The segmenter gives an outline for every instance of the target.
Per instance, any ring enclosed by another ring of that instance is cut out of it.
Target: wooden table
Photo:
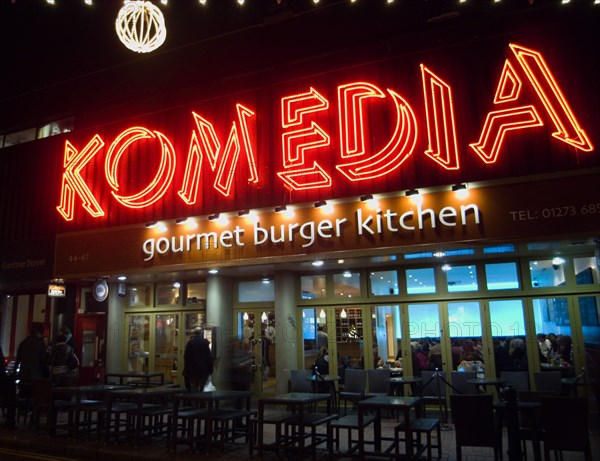
[[[205,430],[206,448],[207,452],[211,452],[212,448],[213,432],[213,421],[216,413],[219,409],[221,402],[243,400],[244,404],[242,409],[233,410],[228,416],[230,419],[241,418],[247,418],[246,427],[249,432],[250,424],[248,417],[255,412],[251,412],[251,391],[221,390],[216,390],[209,392],[201,392],[177,394],[173,398],[173,423],[176,425],[179,418],[179,410],[181,406],[188,402],[201,403],[206,404],[206,412],[202,414],[205,421]],[[175,433],[175,437],[171,436],[171,445],[169,448],[176,450],[177,442],[177,438]],[[200,440],[194,440],[196,446],[200,444]],[[248,438],[253,434],[248,432]]]
[[[152,378],[159,378],[160,385],[164,384],[164,372],[150,372],[146,373],[132,372],[112,372],[105,374],[105,383],[109,385],[109,378],[119,378],[119,385],[127,384],[123,382],[126,379],[141,380],[144,385],[148,386],[151,384]]]
[[[143,429],[144,415],[143,411],[144,405],[158,401],[163,401],[168,397],[185,392],[185,389],[168,386],[158,386],[156,387],[146,387],[142,388],[136,387],[128,387],[124,389],[116,390],[110,392],[106,394],[107,412],[105,422],[105,442],[108,443],[110,435],[110,428],[112,413],[112,407],[115,402],[120,400],[130,402],[136,404],[135,421],[133,428],[134,442],[135,446],[139,446],[140,439]],[[173,409],[163,404],[164,415],[170,413]]]
[[[307,411],[311,406],[323,401],[327,402],[327,416],[315,421],[327,422],[335,418],[331,411],[331,395],[328,393],[289,393],[285,394],[262,398],[258,400],[257,445],[258,456],[261,457],[265,447],[264,442],[264,433],[265,411],[265,406],[285,406],[291,410],[289,423],[298,427],[298,433],[295,437],[293,433],[291,438],[283,438],[279,440],[275,440],[275,449],[286,447],[295,447],[296,441],[298,445],[297,449],[299,453],[304,453],[305,444],[305,425],[308,421],[308,415],[319,415],[318,413]],[[311,443],[311,454],[314,461],[316,458],[316,447]],[[315,435],[313,427],[313,442]]]
[[[374,430],[374,453],[366,453],[364,435],[364,430],[359,429],[359,455],[361,460],[364,460],[366,455],[375,455],[377,456],[388,455],[395,458],[395,454],[390,453],[395,445],[391,445],[383,454],[381,448],[382,435],[381,432],[381,414],[383,410],[402,411],[405,425],[405,435],[406,455],[407,459],[411,459],[413,455],[413,449],[412,445],[413,439],[412,430],[410,422],[410,413],[412,409],[420,405],[422,399],[418,397],[407,397],[382,395],[363,400],[358,402],[358,418],[360,428],[364,427],[365,412],[369,412],[376,411],[376,416]],[[392,439],[396,443],[395,439]]]

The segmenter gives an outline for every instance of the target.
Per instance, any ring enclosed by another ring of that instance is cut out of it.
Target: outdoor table
[[[309,407],[323,401],[327,402],[327,413],[331,415],[331,396],[327,393],[289,393],[285,394],[261,398],[258,402],[258,409],[257,446],[258,456],[261,457],[264,449],[264,429],[263,424],[265,420],[265,406],[287,406],[295,416],[294,423],[298,425],[299,433],[297,437],[292,436],[291,440],[286,439],[275,440],[275,448],[292,445],[297,441],[299,454],[304,451],[305,434],[304,421],[305,415],[311,412],[306,411]],[[316,447],[312,446],[312,458],[316,459]]]
[[[251,401],[252,391],[222,390],[214,390],[216,391],[204,392],[184,393],[173,396],[173,424],[176,425],[178,420],[180,407],[188,402],[202,403],[206,404],[206,413],[202,415],[205,419],[205,436],[207,452],[211,452],[212,448],[213,430],[213,419],[216,410],[218,410],[221,402],[230,401],[234,402],[243,399],[245,402],[243,411],[237,412],[243,417],[248,416],[251,409]],[[176,433],[171,439],[171,447],[176,450],[177,442]],[[246,425],[249,429],[249,420]],[[200,441],[196,439],[197,446]]]
[[[422,382],[422,377],[409,376],[403,377],[399,376],[397,377],[391,377],[386,380],[390,385],[392,389],[392,393],[395,395],[403,395],[403,385],[408,384],[411,388],[411,392],[413,396],[416,395],[416,384]]]
[[[150,372],[146,373],[134,372],[112,372],[105,374],[105,383],[109,385],[109,378],[119,378],[119,384],[123,385],[125,379],[142,380],[146,386],[150,385],[152,378],[159,378],[160,385],[164,384],[164,372]]]
[[[110,430],[112,407],[113,403],[118,400],[124,400],[136,404],[135,421],[133,429],[134,433],[135,446],[139,446],[140,439],[143,428],[143,411],[144,405],[158,400],[162,400],[168,397],[185,392],[185,389],[167,386],[158,386],[156,387],[134,388],[130,387],[123,389],[112,391],[106,394],[107,412],[105,422],[105,442],[108,442],[110,435]]]
[[[501,395],[501,390],[502,386],[506,384],[507,380],[500,378],[482,377],[484,378],[480,378],[470,379],[465,382],[472,384],[476,387],[476,389],[482,386],[485,392],[487,386],[495,386],[499,396]]]
[[[56,398],[67,397],[75,403],[74,412],[74,418],[72,424],[72,436],[80,429],[81,411],[86,409],[90,405],[98,403],[98,400],[86,401],[87,397],[96,396],[100,397],[104,400],[106,393],[116,390],[125,389],[129,388],[127,386],[100,384],[93,384],[93,385],[54,387],[52,389],[53,397]]]
[[[325,374],[320,375],[312,375],[306,379],[311,382],[313,392],[318,392],[318,383],[321,382],[325,383],[328,387],[332,398],[331,403],[333,411],[337,411],[337,406],[336,389],[335,384],[340,381],[340,377],[335,375]]]
[[[537,423],[536,412],[540,411],[541,407],[541,402],[520,401],[516,401],[516,411],[522,414],[524,418],[529,424],[531,438],[533,449],[534,461],[541,461],[542,457],[541,452],[541,447],[539,433],[540,427],[537,427]],[[494,403],[494,408],[496,411],[496,416],[498,423],[498,427],[502,428],[504,418],[507,408],[507,401],[498,401]],[[508,440],[509,446],[509,452],[522,450],[521,449],[520,441],[513,441],[509,436]],[[510,447],[512,443],[514,446]]]
[[[360,459],[364,460],[366,455],[382,455],[381,444],[382,439],[381,428],[381,414],[383,410],[400,411],[403,413],[405,428],[404,427],[406,451],[406,458],[411,459],[413,455],[413,439],[410,416],[411,409],[415,408],[420,404],[422,399],[418,397],[407,397],[382,395],[363,400],[358,402],[358,418],[360,428],[364,428],[364,424],[365,412],[375,410],[376,414],[376,418],[374,422],[374,453],[366,453],[365,449],[364,430],[359,428],[359,436],[358,442]],[[394,443],[386,449],[386,454],[390,454],[394,446],[397,442],[394,438]]]

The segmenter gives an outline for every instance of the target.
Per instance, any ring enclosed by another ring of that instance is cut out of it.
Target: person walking
[[[192,336],[186,345],[184,352],[184,367],[183,374],[185,378],[186,387],[189,392],[198,392],[202,391],[209,377],[213,371],[213,357],[211,352],[209,342],[203,336],[203,329],[197,326],[193,331]]]

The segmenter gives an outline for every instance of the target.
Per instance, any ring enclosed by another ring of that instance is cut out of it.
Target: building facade
[[[533,387],[535,373],[549,368],[571,376],[585,369],[590,380],[597,378],[600,348],[600,234],[600,188],[598,57],[591,47],[598,8],[525,5],[489,8],[427,10],[423,4],[407,12],[332,2],[330,8],[270,10],[257,27],[240,28],[224,37],[128,65],[154,67],[178,78],[152,91],[147,83],[124,91],[116,71],[103,71],[97,95],[81,83],[72,89],[80,95],[57,106],[56,136],[13,144],[15,128],[7,122],[2,137],[2,348],[11,357],[32,323],[40,325],[52,337],[62,323],[72,325],[81,349],[83,378],[92,380],[100,370],[160,371],[180,383],[184,345],[194,327],[203,324],[217,358],[216,385],[227,387],[232,351],[238,344],[253,356],[248,372],[256,394],[285,391],[290,369],[312,367],[321,343],[328,346],[330,371],[388,366],[409,375],[438,367],[449,373],[467,364],[492,377],[504,371],[525,371]],[[540,348],[538,335],[554,333],[560,340],[552,353]],[[22,121],[47,127],[47,119]],[[105,94],[119,95],[102,104]],[[470,345],[476,355],[464,355]]]

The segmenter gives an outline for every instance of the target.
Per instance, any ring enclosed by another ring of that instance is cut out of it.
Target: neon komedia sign
[[[317,87],[309,87],[303,92],[282,97],[280,107],[281,152],[282,158],[281,169],[276,173],[283,186],[294,191],[332,188],[332,172],[337,170],[346,181],[355,182],[376,179],[402,168],[403,163],[414,154],[420,131],[426,133],[427,147],[424,152],[440,169],[457,170],[461,168],[452,85],[432,69],[422,64],[420,68],[424,107],[424,123],[418,123],[411,103],[392,88],[383,89],[368,81],[356,81],[337,85],[337,100],[331,101],[322,94]],[[257,169],[256,139],[250,127],[259,115],[252,108],[236,104],[237,115],[225,137],[220,138],[213,122],[198,113],[192,112],[194,124],[183,166],[178,166],[175,149],[167,134],[142,126],[126,128],[111,142],[96,134],[81,148],[67,141],[65,145],[60,204],[56,208],[65,221],[73,220],[76,213],[76,200],[91,217],[98,218],[106,214],[81,172],[100,151],[107,148],[104,164],[104,175],[113,200],[125,207],[139,209],[149,207],[162,199],[167,190],[177,186],[177,196],[186,205],[195,205],[198,201],[203,163],[207,161],[214,175],[213,189],[227,198],[231,193],[235,174],[247,174],[248,183],[258,185],[262,182]],[[510,44],[510,53],[504,64],[493,99],[493,110],[489,111],[482,124],[480,132],[468,146],[469,155],[475,155],[485,164],[494,164],[502,154],[506,139],[516,132],[546,125],[556,142],[568,144],[578,151],[591,152],[593,145],[578,121],[541,53],[517,44]],[[119,170],[125,164],[128,151],[142,141],[156,143],[160,148],[160,159],[150,181],[134,193],[125,194],[119,181]],[[365,129],[368,112],[367,103],[373,99],[390,100],[392,127],[388,142],[380,149],[375,151],[367,147]],[[335,169],[320,162],[318,155],[306,155],[332,145],[332,136],[338,136],[337,144],[340,150]],[[327,129],[315,120],[315,115],[332,111],[338,114],[335,130]],[[181,183],[174,184],[176,168],[184,168]],[[241,156],[246,156],[247,172],[238,172]],[[534,96],[532,103],[523,96],[525,87]]]

